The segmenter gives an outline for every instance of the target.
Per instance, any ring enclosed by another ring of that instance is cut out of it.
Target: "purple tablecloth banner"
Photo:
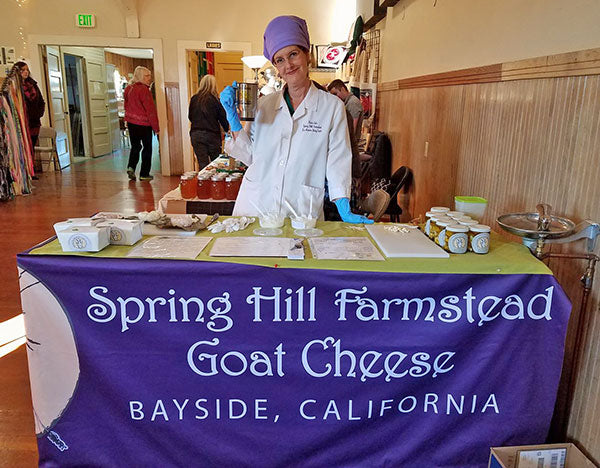
[[[237,264],[182,261],[41,256],[23,254],[18,257],[41,466],[148,466],[351,467],[355,466],[486,467],[491,446],[543,443],[549,426],[560,375],[570,303],[552,275],[492,275],[383,273],[272,268]]]

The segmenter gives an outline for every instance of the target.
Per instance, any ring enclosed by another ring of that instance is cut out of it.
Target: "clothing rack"
[[[18,67],[14,65],[0,86],[0,200],[5,201],[14,198],[14,196],[31,193],[32,188],[33,164],[33,157],[27,117],[25,99],[22,89],[22,80]]]

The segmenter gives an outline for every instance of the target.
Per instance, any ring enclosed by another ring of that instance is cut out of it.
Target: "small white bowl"
[[[266,228],[279,228],[283,226],[285,218],[281,214],[277,213],[266,213],[266,215],[259,217],[259,222],[261,227]]]
[[[311,229],[315,227],[316,226],[317,218],[299,217],[298,218],[292,217],[291,220],[291,224],[292,228],[297,229]]]

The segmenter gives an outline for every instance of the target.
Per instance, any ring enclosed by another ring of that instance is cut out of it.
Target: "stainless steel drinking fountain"
[[[558,258],[587,261],[587,267],[581,279],[583,290],[578,316],[578,320],[572,361],[570,369],[566,369],[567,395],[566,403],[563,408],[555,407],[555,414],[560,431],[558,438],[564,440],[567,432],[568,417],[571,412],[575,387],[583,348],[583,342],[584,330],[588,327],[589,319],[586,313],[589,296],[592,286],[596,262],[600,259],[594,252],[597,237],[600,233],[600,227],[598,223],[586,220],[576,225],[569,219],[552,215],[550,206],[541,202],[536,208],[538,212],[508,214],[498,217],[497,222],[505,230],[522,238],[523,244],[527,246],[535,256],[541,260],[548,258]],[[585,253],[555,253],[543,251],[546,244],[570,243],[582,239],[587,239]]]

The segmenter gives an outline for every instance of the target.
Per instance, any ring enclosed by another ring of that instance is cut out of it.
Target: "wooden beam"
[[[379,4],[379,0],[373,0],[373,11],[374,15],[365,22],[363,27],[363,31],[367,31],[372,28],[387,15],[387,8]]]
[[[379,84],[378,90],[383,92],[401,89],[419,88],[497,82],[531,79],[564,77],[569,76],[600,75],[600,48],[581,51],[534,58],[517,61],[439,73],[402,79]]]
[[[381,7],[390,8],[396,5],[400,0],[385,0],[381,3]]]

